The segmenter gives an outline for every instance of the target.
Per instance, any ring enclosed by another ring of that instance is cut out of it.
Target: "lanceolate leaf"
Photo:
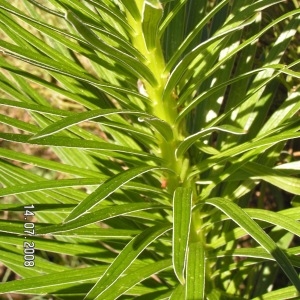
[[[258,300],[262,298],[266,300],[279,299],[296,299],[298,298],[300,294],[295,287],[291,286],[290,287],[282,288],[281,289],[270,292],[269,292],[258,297],[253,298],[253,300]]]
[[[6,244],[2,244],[0,251],[1,257],[1,261],[3,265],[7,267],[24,278],[32,279],[30,278],[36,278],[37,276],[41,276],[45,274],[49,275],[51,273],[56,272],[67,271],[69,268],[65,266],[60,266],[41,258],[42,257],[36,257],[36,265],[34,269],[24,266],[24,254],[21,249],[18,251],[16,251],[15,247]],[[3,283],[0,284],[1,288],[0,293],[3,293],[2,287]]]
[[[175,273],[177,277],[181,284],[185,284],[185,278],[184,273],[186,264],[188,248],[189,236],[191,220],[192,204],[192,193],[191,189],[179,187],[175,190],[173,200],[173,238],[172,242],[173,246],[173,265]]]
[[[300,237],[300,232],[298,227],[299,211],[300,207],[296,207],[291,209],[283,210],[279,212],[266,211],[261,209],[244,209],[245,213],[247,213],[252,219],[261,221],[263,222],[259,225],[264,229],[274,225],[280,227],[284,229],[288,232],[292,233]],[[218,246],[214,242],[214,247],[218,247],[221,245],[221,239],[223,244],[227,243],[224,238],[219,238]],[[235,237],[237,239],[243,235],[243,231],[239,231],[241,235],[236,234]],[[229,218],[228,216],[224,216],[221,220],[228,220]]]
[[[208,158],[202,162],[197,165],[197,168],[201,169],[202,171],[207,169],[214,164],[221,163],[232,157],[250,150],[255,149],[260,149],[256,152],[261,154],[261,151],[269,148],[277,144],[281,141],[283,141],[300,137],[300,134],[297,132],[290,132],[286,131],[286,132],[276,135],[249,142],[245,142],[244,144],[238,145],[231,149],[230,149]],[[196,171],[196,173],[198,172],[200,171]]]
[[[161,25],[160,26],[159,31],[160,37],[163,34],[167,26],[173,19],[177,14],[186,2],[188,0],[179,0],[176,4],[176,5],[166,17],[163,21]],[[159,1],[162,2],[172,2],[173,0],[168,1],[168,0],[166,1]]]
[[[294,284],[298,291],[300,291],[300,281],[296,272],[287,256],[284,253],[268,235],[263,231],[259,225],[255,222],[238,206],[234,203],[226,199],[217,198],[207,199],[206,203],[214,206],[220,209],[242,228],[260,244],[267,252],[271,254],[290,280]]]
[[[0,101],[1,105],[12,107],[25,109],[29,111],[38,112],[44,114],[48,114],[52,115],[65,117],[68,116],[72,116],[73,114],[72,112],[66,111],[40,105],[25,103],[23,102],[25,101],[15,101],[7,99],[1,98]]]
[[[261,72],[265,70],[264,68],[260,68],[260,69],[253,70],[235,77],[225,82],[215,86],[210,89],[205,91],[201,94],[193,99],[193,100],[184,107],[180,113],[177,121],[179,121],[188,113],[200,103],[209,97],[216,93],[221,89],[234,83],[236,83],[244,79],[254,75],[255,74]],[[178,104],[179,105],[183,104],[185,100],[181,98]],[[265,66],[266,69],[271,68],[273,67]],[[240,100],[239,103],[243,103]],[[237,107],[234,107],[230,110],[234,110],[232,109]],[[268,82],[266,81],[264,85]],[[278,75],[276,72],[276,76]]]
[[[89,257],[97,261],[108,261],[112,259],[112,256],[106,257],[101,257],[101,256],[93,258],[94,255],[99,252],[103,254],[106,251],[99,250],[97,246],[93,245],[84,244],[80,245],[80,244],[58,241],[54,239],[42,239],[38,237],[30,237],[30,241],[28,237],[28,241],[28,242],[32,241],[34,244],[34,248],[42,250],[56,253],[60,253],[70,255],[74,255],[84,257]],[[26,243],[27,240],[22,236],[17,237],[9,235],[2,234],[0,238],[2,244],[16,245],[16,244],[20,245],[24,245],[24,241]]]
[[[135,20],[140,20],[142,17],[136,2],[135,1],[127,0],[123,0],[121,1],[132,16]]]
[[[133,204],[116,205],[103,208],[84,215],[74,220],[70,221],[66,223],[55,225],[50,225],[40,229],[37,229],[36,234],[44,234],[58,232],[62,232],[80,228],[87,225],[95,223],[99,221],[102,221],[119,216],[126,215],[138,211],[146,210],[151,209],[169,209],[169,207],[161,204],[153,203],[131,203]]]
[[[136,155],[140,156],[149,157],[156,159],[155,157],[147,154],[140,151],[125,147],[102,142],[92,141],[87,140],[63,137],[59,136],[60,137],[50,137],[38,139],[32,139],[33,136],[29,135],[10,134],[6,133],[0,133],[0,137],[2,139],[19,143],[25,143],[39,145],[45,145],[59,147],[88,149],[114,151],[127,153],[131,153],[131,155]]]
[[[113,18],[115,22],[119,22],[122,27],[126,29],[130,32],[134,31],[132,30],[134,29],[130,27],[126,21],[125,16],[120,13],[118,9],[114,9],[105,5],[94,0],[86,0],[88,1],[94,5],[100,10],[111,16]]]
[[[93,208],[99,204],[99,203],[128,182],[141,175],[147,172],[162,168],[156,167],[152,167],[146,166],[148,167],[142,167],[131,169],[112,177],[105,182],[101,185],[91,194],[78,205],[71,213],[65,221],[66,222],[76,219],[81,216],[89,212],[89,210]]]
[[[29,294],[33,293],[39,293],[43,294],[46,293],[50,293],[60,288],[67,287],[67,284],[75,283],[76,285],[80,281],[96,280],[100,276],[98,275],[103,273],[105,269],[103,266],[96,266],[88,268],[80,268],[77,270],[67,270],[62,272],[58,272],[51,275],[47,274],[43,276],[36,277],[32,280],[32,278],[15,281],[10,282],[5,284],[5,288],[2,284],[1,289],[1,293],[7,293],[11,292],[24,291]]]
[[[125,103],[128,102],[126,98],[118,93],[116,90],[121,90],[125,92],[125,90],[119,87],[113,87],[109,85],[102,84],[95,78],[83,71],[84,70],[80,71],[74,68],[72,68],[62,63],[57,62],[43,55],[34,52],[30,50],[26,49],[26,51],[20,47],[14,45],[4,41],[0,41],[0,48],[4,49],[5,53],[12,56],[42,68],[46,70],[52,71],[56,73],[68,76],[73,78],[78,79],[91,84],[104,91],[121,101]],[[132,94],[131,90],[127,90],[128,94]],[[133,93],[133,94],[138,95],[137,93]]]
[[[151,72],[145,65],[129,55],[127,55],[116,49],[107,44],[103,41],[78,18],[74,13],[68,12],[66,16],[67,18],[83,37],[87,41],[94,47],[123,65],[130,70],[139,77],[145,78],[154,85],[156,81],[154,76]],[[137,65],[138,69],[133,68],[133,66]]]
[[[136,270],[134,270],[127,275],[118,279],[114,284],[101,295],[102,299],[113,300],[117,299],[119,297],[123,294],[128,290],[133,287],[137,284],[151,275],[156,274],[165,269],[171,267],[172,263],[170,259],[166,260],[162,260],[154,263],[150,265],[146,265]]]
[[[291,193],[299,195],[300,193],[300,181],[298,178],[294,178],[290,176],[288,176],[282,172],[270,169],[260,164],[250,162],[243,165],[241,169],[247,174],[247,173],[254,179],[258,178],[266,181],[278,187]]]
[[[289,172],[283,172],[279,170],[269,168],[261,164],[252,162],[246,162],[244,158],[237,159],[239,160],[233,159],[231,161],[231,166],[226,169],[226,174],[222,174],[221,176],[211,178],[212,183],[208,186],[204,188],[201,194],[201,198],[206,198],[214,187],[221,182],[230,181],[238,181],[252,179],[253,181],[258,180],[263,180],[291,193],[299,195],[299,191],[300,182],[298,178],[290,176],[294,173],[293,171]],[[296,174],[300,172],[295,172]]]
[[[171,229],[171,225],[158,225],[154,227],[149,228],[136,237],[126,245],[126,246],[114,261],[108,268],[101,278],[87,295],[85,298],[87,300],[96,300],[101,299],[102,295],[106,290],[108,293],[111,288],[113,291],[113,283],[117,281],[119,277],[123,274],[134,261],[137,257],[149,244],[153,242],[157,239],[163,234],[167,231]]]
[[[185,299],[186,292],[185,290],[185,286],[184,286],[180,284],[178,284],[176,288],[174,290],[172,294],[169,299],[172,300],[181,299]]]
[[[29,123],[23,122],[18,120],[14,118],[11,118],[7,116],[0,114],[0,122],[4,124],[6,124],[13,127],[18,128],[25,131],[32,133],[36,133],[38,131],[38,127]]]
[[[187,281],[186,284],[186,299],[203,299],[205,294],[205,280],[206,262],[204,245],[200,242],[194,242],[189,244],[186,274]]]
[[[280,22],[292,15],[299,14],[300,11],[295,10],[290,12],[283,16],[282,16],[271,23],[267,26],[260,32],[254,36],[245,41],[222,60],[216,64],[213,68],[208,71],[208,74],[211,74],[219,68],[223,63],[224,65],[224,60],[228,60],[232,56],[240,50],[245,47],[251,43],[255,40],[267,30],[275,25],[275,24]],[[171,75],[166,88],[165,94],[168,94],[176,84],[180,77],[178,77],[183,75],[183,71],[191,62],[196,56],[198,50],[200,51],[206,42],[197,47],[197,51],[190,52],[189,56],[179,63],[174,70]],[[223,36],[225,31],[221,32],[212,38],[210,42],[219,38]],[[235,31],[238,26],[246,27],[244,23],[240,25],[235,24],[234,27],[229,28],[228,31]],[[256,19],[252,18],[251,23]],[[200,80],[203,81],[203,78]]]
[[[225,36],[227,36],[239,29],[244,28],[248,23],[246,22],[252,23],[256,20],[254,17],[241,24],[236,25],[235,27],[230,27],[226,29],[229,31],[222,31],[209,39],[200,44],[192,51],[187,54],[174,68],[168,80],[165,90],[165,95],[168,95],[184,75],[188,67],[197,56],[203,53],[207,49],[211,50],[216,48],[217,44],[223,41]],[[192,89],[195,89],[195,85],[189,87]],[[187,97],[183,97],[185,101]],[[185,90],[188,92],[190,90]],[[181,99],[182,103],[184,101]],[[203,82],[203,77],[202,80]]]
[[[153,49],[155,49],[158,42],[158,31],[159,23],[163,15],[163,11],[161,3],[157,0],[152,0],[150,1],[145,1],[143,5],[143,16],[142,14],[143,21],[142,26],[146,44],[149,51],[153,51]]]
[[[169,141],[173,139],[173,132],[171,126],[166,122],[157,118],[151,117],[153,118],[145,117],[140,117],[139,120],[141,122],[146,122],[148,123],[155,128],[157,132],[159,132],[166,141]]]
[[[0,189],[0,197],[17,194],[30,192],[35,191],[44,191],[42,190],[61,188],[75,186],[81,186],[98,185],[104,180],[102,180],[95,178],[75,178],[77,179],[51,180],[43,181],[39,181],[35,183],[30,183],[23,185],[19,185]]]
[[[200,138],[214,131],[221,131],[233,134],[245,134],[245,133],[242,129],[229,125],[220,125],[222,126],[215,127],[211,127],[203,130],[188,137],[183,141],[181,142],[176,150],[176,156],[178,157],[180,156]]]
[[[205,18],[199,22],[195,28],[185,40],[179,48],[178,50],[170,60],[167,67],[167,70],[171,70],[173,67],[175,63],[183,52],[188,46],[194,38],[205,25],[207,21],[208,20],[218,11],[225,5],[227,4],[228,0],[223,0],[208,14],[207,14]]]
[[[148,114],[142,112],[136,111],[125,111],[114,109],[103,109],[105,110],[99,109],[101,110],[96,110],[85,112],[66,118],[54,123],[40,132],[31,139],[39,139],[49,135],[51,135],[60,131],[66,129],[71,126],[75,125],[81,122],[91,120],[102,117],[109,117],[110,115],[121,114],[131,114],[139,116],[143,116]]]
[[[102,179],[106,178],[106,176],[99,172],[91,170],[87,170],[82,168],[70,165],[64,164],[34,156],[16,152],[4,148],[0,148],[0,156],[8,159],[17,161],[29,164],[33,164],[36,166],[49,170],[53,170],[69,174],[76,175],[82,177],[91,177],[95,178]]]

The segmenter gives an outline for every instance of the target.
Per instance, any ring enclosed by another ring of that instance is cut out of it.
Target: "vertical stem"
[[[136,4],[140,11],[141,18],[134,18],[127,10],[127,16],[130,26],[134,29],[134,33],[131,38],[134,47],[138,49],[145,58],[144,64],[148,66],[156,78],[157,84],[153,86],[148,81],[142,80],[152,104],[151,109],[152,114],[168,123],[172,127],[174,137],[171,141],[167,141],[157,133],[156,137],[158,142],[158,148],[157,155],[163,158],[164,167],[166,167],[174,172],[173,174],[169,172],[165,174],[168,190],[171,194],[180,185],[193,187],[196,198],[196,192],[195,183],[186,179],[186,174],[190,163],[189,158],[182,156],[176,158],[175,153],[177,147],[179,143],[185,136],[184,128],[180,128],[175,122],[178,114],[176,99],[172,94],[168,95],[164,95],[164,89],[167,83],[168,75],[165,70],[166,65],[160,41],[157,37],[156,42],[156,46],[148,50],[143,30],[143,10],[144,0],[135,0]],[[202,220],[200,211],[198,210],[192,214],[191,242],[197,242],[201,240],[202,244],[205,239],[204,235],[201,231]]]
[[[197,200],[197,189],[194,181],[186,178],[190,164],[189,158],[184,156],[176,157],[175,153],[179,143],[185,136],[185,128],[181,128],[175,123],[178,113],[176,99],[172,94],[168,95],[164,95],[164,91],[169,75],[165,70],[166,65],[162,49],[159,38],[156,37],[156,46],[148,49],[143,30],[143,10],[144,0],[135,0],[136,4],[140,11],[141,18],[133,18],[131,14],[127,11],[127,16],[129,23],[134,30],[134,33],[131,38],[133,44],[141,53],[145,58],[144,64],[147,65],[154,75],[157,83],[153,85],[142,79],[145,88],[151,101],[151,113],[162,120],[168,123],[171,127],[173,131],[173,140],[167,141],[159,134],[156,135],[158,147],[157,155],[163,158],[163,166],[173,171],[173,173],[168,172],[164,174],[167,184],[167,188],[170,193],[174,192],[176,188],[180,185],[193,188],[194,198],[194,204]],[[205,247],[205,234],[202,230],[202,218],[200,210],[194,210],[192,216],[190,234],[190,243],[199,242]]]
[[[164,166],[172,170],[174,174],[169,173],[165,174],[167,182],[167,188],[172,193],[184,178],[180,178],[181,171],[183,167],[184,157],[178,158],[175,157],[175,151],[181,138],[179,128],[175,125],[175,121],[178,115],[177,108],[177,104],[175,99],[172,95],[168,95],[163,99],[164,88],[168,79],[168,75],[165,71],[165,62],[159,38],[156,39],[156,46],[148,50],[143,30],[143,17],[139,18],[135,18],[127,11],[128,22],[134,30],[134,33],[131,38],[133,44],[141,53],[145,58],[144,62],[152,72],[156,78],[157,84],[153,86],[148,82],[144,80],[143,81],[144,86],[152,103],[151,108],[151,113],[160,119],[163,120],[169,124],[173,130],[174,139],[170,141],[165,141],[163,137],[158,134],[156,135],[159,149],[157,151],[157,155],[163,158],[165,163]],[[144,0],[136,0],[136,4],[139,9],[142,17],[143,11]]]

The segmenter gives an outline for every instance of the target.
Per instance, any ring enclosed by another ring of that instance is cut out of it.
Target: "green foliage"
[[[18,120],[2,113],[0,120],[9,130],[0,133],[0,137],[9,147],[0,149],[1,197],[15,196],[14,201],[0,206],[10,217],[0,220],[0,262],[22,279],[0,283],[0,293],[15,293],[45,297],[51,295],[57,299],[209,299],[299,299],[300,281],[296,268],[300,268],[299,225],[299,198],[300,192],[299,163],[294,156],[283,157],[292,142],[299,142],[299,123],[300,95],[296,88],[300,77],[295,39],[300,22],[300,10],[296,1],[285,2],[270,0],[249,1],[137,0],[94,1],[52,0],[44,2],[24,0],[25,9],[0,0],[0,28],[2,32],[0,66],[1,106],[29,113],[33,122]],[[15,214],[34,204],[34,234],[24,233],[24,221]],[[54,159],[23,151],[16,144],[47,147],[52,150]],[[24,240],[35,244],[35,266],[24,266]],[[27,169],[30,165],[35,167],[36,173]],[[55,98],[66,105],[59,106]],[[51,171],[51,179],[45,176]]]

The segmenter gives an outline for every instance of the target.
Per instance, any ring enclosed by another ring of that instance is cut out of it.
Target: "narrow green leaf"
[[[264,70],[265,69],[261,68],[259,69],[253,70],[235,77],[211,88],[207,90],[204,90],[200,95],[196,97],[182,109],[179,114],[176,121],[178,122],[196,107],[196,106],[209,97],[228,86],[229,86],[234,83],[238,84],[238,82],[249,77],[254,75],[255,74]],[[181,100],[183,99],[179,99],[178,105],[181,105],[185,102]]]
[[[109,128],[113,128],[119,131],[120,132],[124,131],[130,134],[134,137],[148,146],[155,141],[156,141],[156,137],[154,136],[153,135],[151,131],[145,130],[143,129],[145,128],[137,128],[137,126],[132,126],[121,123],[109,121],[107,120],[101,120],[101,124],[102,124],[109,127]]]
[[[152,276],[150,275],[156,274],[165,269],[171,267],[172,263],[170,259],[158,261],[152,264],[143,266],[142,268],[136,269],[131,272],[125,276],[120,278],[108,289],[101,294],[101,299],[112,300],[117,299],[128,290],[136,285],[146,278]]]
[[[185,70],[187,70],[193,59],[207,48],[207,44],[212,44],[212,42],[216,40],[223,39],[223,36],[231,32],[235,32],[240,27],[242,28],[246,26],[247,22],[251,23],[255,21],[255,11],[254,16],[245,22],[243,18],[241,23],[239,19],[239,24],[229,25],[222,29],[219,33],[203,43],[198,46],[186,56],[183,60],[178,63],[172,72],[170,76],[167,84],[165,90],[165,95],[169,95],[183,75]],[[236,53],[252,43],[259,37],[276,24],[294,15],[299,14],[300,10],[294,10],[282,16],[281,16],[263,28],[260,32],[255,35],[251,36],[248,40],[244,41],[241,45],[237,47],[216,64],[212,68],[207,71],[205,78],[209,76],[214,72],[220,68],[226,61],[233,57]],[[185,98],[192,93],[195,89],[195,81],[194,84],[190,86],[190,91],[186,90],[184,96],[181,96]],[[198,82],[203,82],[203,74],[201,78],[194,79]],[[206,57],[202,58],[206,60]],[[227,30],[228,32],[224,31]]]
[[[37,133],[39,130],[40,129],[36,126],[32,124],[18,120],[19,119],[11,118],[11,117],[0,114],[0,122],[14,127],[31,133]]]
[[[0,189],[0,197],[11,195],[14,195],[36,191],[41,191],[50,189],[54,189],[67,187],[80,186],[99,185],[99,184],[104,181],[97,178],[77,178],[75,179],[52,180],[40,181],[33,183],[28,183],[24,185],[18,185]]]
[[[233,256],[248,257],[261,258],[265,259],[274,260],[274,258],[263,248],[257,247],[255,248],[243,248],[235,249],[234,251],[230,250],[222,251],[218,251],[216,254],[214,250],[213,252],[215,253],[211,254],[208,254],[207,259],[213,259],[225,257],[235,257]]]
[[[148,123],[156,129],[166,141],[171,141],[173,138],[174,137],[172,128],[171,127],[168,123],[160,119],[156,118],[152,117],[154,118],[145,117],[147,118],[141,117],[139,117],[139,121],[142,122],[146,122]]]
[[[50,107],[47,107],[42,105],[38,105],[34,104],[24,103],[25,101],[20,102],[2,98],[0,100],[0,104],[5,106],[19,108],[25,109],[29,111],[37,112],[43,114],[48,114],[56,116],[63,116],[61,117],[71,116],[75,114],[69,111],[66,111]]]
[[[296,28],[298,23],[299,25],[300,18],[299,16],[300,10],[293,10],[278,18],[264,27],[260,32],[255,35],[253,35],[242,43],[237,47],[236,47],[222,59],[212,66],[212,68],[208,69],[205,75],[202,75],[200,80],[199,76],[195,76],[195,79],[191,83],[189,87],[181,97],[185,99],[195,90],[195,87],[203,82],[204,78],[207,78],[220,69],[227,61],[231,59],[240,51],[250,45],[268,30],[273,27],[278,23],[282,22],[283,20],[288,19],[295,15],[299,15],[292,20],[296,20],[295,24]],[[256,13],[255,11],[253,17],[245,22],[253,23],[256,19]],[[242,23],[241,27],[245,27],[245,23]],[[252,5],[256,5],[257,1]],[[277,47],[272,48],[277,50]],[[281,41],[278,43],[280,44],[283,42]],[[205,56],[204,59],[208,59]],[[269,74],[267,77],[271,77]],[[236,32],[236,28],[230,27],[235,29]],[[258,75],[259,77],[262,75]]]
[[[249,261],[251,261],[251,258],[255,258],[252,260],[253,264],[257,264],[261,263],[261,259],[266,260],[275,261],[275,260],[272,255],[271,255],[263,248],[258,247],[256,248],[245,248],[235,249],[234,251],[230,250],[225,251],[221,251],[207,257],[207,259],[209,259],[216,260],[217,258],[230,257],[240,257],[249,258]],[[293,265],[293,266],[298,267],[300,266],[300,260],[297,256],[299,253],[299,247],[293,247],[295,248],[290,248],[285,250],[285,251],[289,257]],[[218,271],[213,274],[219,273],[223,273],[221,272],[223,271],[219,270]]]
[[[265,300],[284,299],[299,299],[300,295],[300,294],[295,287],[291,286],[289,287],[281,288],[281,289],[273,291],[270,291],[265,294],[259,296],[252,299],[253,300],[259,300],[263,299]]]
[[[35,65],[44,69],[50,71],[73,78],[77,79],[90,84],[98,88],[102,91],[114,97],[124,104],[128,103],[128,98],[122,95],[117,91],[120,91],[129,95],[132,95],[144,100],[149,101],[146,97],[130,89],[123,88],[107,84],[102,84],[98,82],[100,81],[87,73],[83,70],[79,71],[66,65],[61,61],[57,62],[52,59],[45,56],[26,49],[26,51],[20,47],[14,45],[4,41],[0,40],[0,49],[3,48],[5,53],[29,63]],[[10,67],[5,67],[10,71],[12,71]],[[60,80],[63,80],[63,77],[60,77]],[[17,69],[13,69],[14,72]]]
[[[209,13],[204,16],[206,17],[199,21],[199,22],[194,29],[186,38],[180,46],[178,50],[169,61],[167,67],[165,68],[169,71],[173,69],[175,64],[186,49],[193,40],[195,36],[199,35],[198,34],[206,24],[208,20],[212,18],[213,14],[214,15],[227,4],[229,0],[224,0],[220,2],[209,12]]]
[[[253,221],[245,211],[235,204],[227,199],[217,198],[207,199],[206,203],[214,206],[220,209],[242,228],[260,244],[266,251],[272,255],[278,264],[297,289],[300,292],[300,281],[297,273],[286,255],[276,244],[263,230],[255,221]]]
[[[146,113],[136,111],[112,109],[97,109],[99,110],[94,110],[75,114],[72,116],[65,118],[54,123],[44,129],[32,138],[33,139],[39,139],[55,133],[60,132],[60,131],[68,128],[69,127],[81,123],[79,122],[87,121],[102,117],[108,117],[112,115],[119,114],[131,114],[139,116],[150,116]]]
[[[2,220],[0,220],[0,232],[2,233],[6,233],[17,234],[19,235],[23,233],[24,231],[24,222],[20,221]],[[21,208],[20,206],[20,211],[24,211],[24,206],[22,206]]]
[[[3,243],[1,243],[1,247],[0,252],[1,257],[0,262],[7,267],[20,276],[24,278],[31,278],[37,276],[42,276],[45,274],[49,274],[55,272],[60,272],[64,271],[69,270],[69,267],[59,265],[55,264],[36,255],[35,258],[35,266],[32,268],[24,266],[24,254],[23,241],[19,241],[18,243],[11,246]],[[0,283],[0,293],[1,295],[3,285],[7,283]],[[20,247],[16,247],[17,244]]]
[[[216,127],[212,127],[205,129],[204,129],[199,132],[189,136],[182,141],[179,145],[176,150],[176,156],[177,158],[183,154],[200,138],[214,131],[220,131],[229,133],[234,134],[238,134],[238,135],[247,133],[242,130],[242,129],[229,125],[223,125]]]
[[[278,165],[273,168],[276,170],[292,170],[299,171],[300,169],[300,161],[292,161],[294,162],[285,163]]]
[[[170,207],[161,204],[153,203],[130,203],[132,204],[116,205],[112,206],[103,208],[94,212],[89,213],[84,215],[77,219],[70,221],[66,223],[55,225],[50,225],[44,228],[37,229],[36,234],[45,234],[49,233],[69,231],[70,230],[79,228],[84,226],[116,217],[116,216],[125,215],[138,211],[146,210],[151,209],[170,209]]]
[[[147,229],[130,241],[113,262],[107,269],[103,275],[100,279],[95,285],[85,298],[85,300],[98,300],[103,299],[102,294],[107,291],[108,293],[112,287],[113,290],[113,283],[116,282],[142,252],[149,244],[153,242],[166,232],[171,229],[171,224],[163,225],[158,225]]]
[[[163,9],[161,3],[157,0],[153,0],[149,1],[149,0],[144,2],[143,7],[142,24],[143,32],[148,51],[152,51],[156,48],[158,41],[158,29],[161,18],[162,20],[163,13]]]
[[[61,213],[68,212],[73,206],[74,208],[75,204],[60,204],[62,203],[56,204],[52,204],[48,203],[50,204],[35,204],[34,207],[34,211],[38,212],[41,211],[47,211],[47,213],[56,213],[63,212]],[[10,211],[15,211],[24,212],[24,205],[22,204],[0,204],[0,210],[5,211],[5,210]],[[8,220],[1,220],[3,222]]]
[[[108,239],[108,240],[115,239],[131,239],[136,235],[141,233],[141,230],[122,229],[106,228],[77,228],[77,229],[64,232],[58,232],[53,235],[58,236],[71,237],[72,239],[76,238],[83,239],[81,238],[92,240],[99,241],[100,238],[101,240]]]
[[[258,209],[245,209],[246,212],[251,218],[259,220],[270,223],[280,227],[284,229],[288,232],[292,233],[300,237],[300,233],[299,222],[296,220],[300,219],[299,214],[299,209],[295,208],[293,209],[283,210],[279,212],[276,212]]]
[[[173,250],[172,248],[173,265],[174,271],[177,277],[181,284],[185,284],[185,277],[184,275],[186,263],[188,248],[189,236],[191,220],[192,202],[192,190],[189,188],[185,188],[179,187],[174,191],[173,204],[173,235],[172,242]]]
[[[12,281],[11,282],[1,283],[1,293],[5,293],[21,291],[31,293],[50,293],[60,288],[63,288],[65,284],[76,283],[84,281],[92,280],[94,281],[104,272],[105,268],[104,266],[95,266],[93,267],[83,268],[68,270],[69,271],[56,272],[52,274],[41,275],[36,277],[31,278]]]
[[[141,19],[141,14],[137,5],[136,1],[128,0],[123,0],[121,1],[125,7],[135,20],[136,21],[140,21]]]
[[[91,3],[100,10],[102,11],[113,18],[114,21],[119,23],[122,27],[124,29],[131,33],[133,32],[133,28],[131,28],[126,19],[124,15],[120,13],[120,11],[116,8],[114,9],[113,7],[109,6],[109,7],[106,5],[97,1],[93,0],[85,0]]]
[[[122,152],[133,155],[142,156],[146,158],[150,158],[156,160],[161,160],[160,158],[150,155],[144,152],[129,148],[108,143],[79,139],[63,137],[55,137],[49,136],[45,138],[37,139],[32,139],[32,135],[13,134],[7,133],[0,133],[0,138],[10,141],[20,143],[26,143],[36,145],[42,145],[60,147],[69,148],[86,149],[101,150],[105,150],[115,152]]]
[[[128,182],[141,175],[147,172],[154,170],[162,169],[158,167],[152,167],[146,166],[148,167],[141,167],[130,169],[114,176],[110,178],[100,186],[92,193],[77,206],[70,214],[65,221],[66,222],[76,219],[84,214],[89,212],[89,210],[93,208],[97,205],[103,200],[105,199],[115,191],[124,185]]]
[[[84,244],[85,243],[78,244],[70,242],[59,241],[55,239],[42,238],[34,236],[30,236],[26,241],[30,242],[30,241],[34,242],[35,246],[34,248],[40,250],[69,255],[89,258],[98,261],[105,261],[103,262],[111,261],[114,255],[106,256],[102,256],[106,251],[98,246],[94,245]],[[6,234],[2,233],[0,237],[1,244],[18,245],[23,246],[24,240],[24,236],[13,236],[10,234]]]
[[[28,199],[25,203],[32,201],[32,204],[39,203],[52,203],[76,204],[84,198],[85,195],[86,194],[78,190],[72,189],[64,189],[66,188],[55,191],[40,192],[24,193],[17,195],[18,199],[22,199],[24,198]],[[0,160],[0,174],[1,180],[3,185],[8,187],[8,188],[14,185],[16,187],[19,185],[30,184],[33,182],[40,182],[46,180],[40,176],[36,175],[31,172],[27,171],[13,165],[8,164],[4,161]],[[59,222],[61,219],[59,217]]]
[[[260,153],[265,150],[279,143],[279,142],[300,137],[300,133],[296,132],[286,131],[285,132],[269,137],[262,138],[258,138],[251,141],[246,142],[242,144],[226,150],[216,155],[212,156],[201,162],[196,166],[197,170],[194,171],[189,175],[192,176],[199,173],[199,168],[203,173],[203,171],[216,164],[222,163],[226,161],[230,158],[238,155],[243,153],[247,151],[253,155]],[[249,152],[254,148],[255,153]]]
[[[174,7],[168,14],[164,19],[161,25],[160,26],[159,31],[159,35],[162,36],[162,34],[163,34],[170,23],[176,16],[183,6],[186,4],[187,0],[179,0]],[[171,0],[169,1],[161,1],[162,3],[166,2],[170,2],[175,0]]]
[[[3,148],[0,148],[0,156],[8,159],[17,161],[37,166],[48,170],[52,170],[69,174],[76,175],[82,177],[91,177],[101,179],[103,179],[108,177],[98,171],[88,170],[78,167],[71,165],[64,164],[60,162],[57,162],[42,158],[33,156]]]
[[[204,245],[200,242],[199,242],[189,244],[187,265],[186,276],[187,280],[186,285],[186,299],[203,299],[205,298],[204,294],[205,290],[205,274],[206,270],[205,253]]]
[[[41,54],[28,49],[24,49],[15,45],[14,45],[0,39],[0,49],[1,47],[3,52],[23,60],[30,63],[37,65],[48,70],[56,71],[56,72],[67,75],[67,74],[71,74],[75,77],[93,81],[95,81],[95,79],[83,70],[82,68],[80,72],[78,67],[71,66],[66,63],[66,64],[61,60],[58,62],[52,59]]]
[[[173,291],[171,296],[170,296],[169,300],[172,300],[185,299],[185,286],[184,286],[180,284],[178,284],[174,291]]]
[[[39,49],[40,52],[45,54],[58,62],[61,58],[61,53],[56,50],[55,48],[48,46],[45,42],[38,38],[33,34],[26,30],[16,22],[11,20],[7,15],[8,14],[3,13],[3,22],[5,19],[6,26],[10,26],[8,27],[13,31],[14,35],[15,36],[19,36],[18,35],[25,41],[28,46],[24,48],[32,50],[35,48]],[[79,71],[83,71],[81,67],[72,60],[66,57],[64,57],[63,63],[71,68],[77,69]],[[23,46],[21,45],[19,44],[19,46]]]
[[[56,34],[57,32],[64,36],[80,41],[84,43],[84,40],[79,38],[75,35],[71,33],[53,26],[48,23],[44,23],[40,20],[36,18],[29,16],[25,14],[14,6],[10,4],[4,0],[0,0],[0,8],[1,8],[10,13],[20,18],[25,22],[38,29],[44,28],[46,31],[44,32],[49,34],[48,35],[52,37],[54,36],[58,36]],[[62,12],[60,15],[62,18],[64,15]],[[68,43],[68,40],[64,42]]]
[[[250,162],[245,164],[241,167],[241,169],[255,179],[258,178],[270,183],[284,190],[297,195],[300,195],[300,179],[285,175],[282,171],[273,170],[263,165],[252,162]]]
[[[84,38],[84,39],[96,49],[105,55],[116,61],[122,65],[128,70],[129,70],[139,78],[141,77],[144,78],[152,84],[154,85],[157,83],[156,79],[152,73],[147,66],[140,62],[135,58],[130,55],[128,55],[121,51],[109,45],[104,41],[101,40],[98,35],[97,35],[90,29],[86,25],[79,17],[70,11],[68,11],[66,15],[67,20],[69,21]]]
[[[259,225],[264,229],[270,228],[270,224],[278,226],[288,231],[291,230],[295,235],[299,235],[299,231],[297,219],[299,219],[299,207],[291,209],[295,209],[295,213],[296,217],[292,214],[290,215],[288,210],[281,211],[280,213],[276,213],[268,211],[262,211],[258,209],[245,209],[245,212],[253,219],[257,219],[263,222]],[[224,233],[226,234],[215,241],[211,244],[211,248],[219,248],[225,245],[230,240],[237,240],[242,237],[246,235],[245,229],[240,228],[236,228],[232,232]],[[268,223],[264,222],[264,218],[266,218]],[[226,218],[224,219],[230,219]]]

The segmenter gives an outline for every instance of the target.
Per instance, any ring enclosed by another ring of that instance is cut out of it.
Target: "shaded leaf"
[[[255,222],[238,206],[234,203],[226,199],[218,198],[207,199],[206,203],[213,205],[219,208],[250,235],[275,258],[276,261],[287,276],[300,292],[300,281],[296,272],[287,256],[284,253],[269,236],[263,231],[259,225]]]

